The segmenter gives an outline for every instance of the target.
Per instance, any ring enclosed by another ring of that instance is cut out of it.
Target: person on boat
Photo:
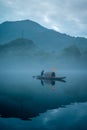
[[[45,75],[44,74],[44,70],[41,71],[41,76]]]

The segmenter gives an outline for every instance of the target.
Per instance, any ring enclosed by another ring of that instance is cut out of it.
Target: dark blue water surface
[[[31,76],[36,75],[39,73],[35,72],[28,73],[24,72],[16,73],[18,72],[9,72],[11,73],[6,72],[2,74],[0,74],[0,130],[87,130],[87,74],[84,72],[63,72],[57,73],[57,76],[66,76],[65,82],[61,81],[56,81],[54,85],[52,85],[50,81],[44,81],[44,84],[42,85],[40,80],[35,79]]]

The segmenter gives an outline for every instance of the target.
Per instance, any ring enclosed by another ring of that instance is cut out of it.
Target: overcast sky
[[[74,36],[82,36],[87,37],[87,0],[0,0],[0,23],[4,22],[5,21],[10,21],[29,19],[35,21],[44,26],[48,28],[51,28],[63,33],[65,33]]]

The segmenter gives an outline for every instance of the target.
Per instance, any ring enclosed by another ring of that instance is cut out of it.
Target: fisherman
[[[41,76],[45,75],[44,74],[44,70],[41,71]]]

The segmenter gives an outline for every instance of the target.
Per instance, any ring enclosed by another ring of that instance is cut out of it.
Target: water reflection
[[[67,81],[62,79],[58,80],[44,80],[38,79],[41,80],[41,85],[44,86],[46,84],[54,86],[56,83],[57,82],[61,82],[65,83]]]
[[[78,75],[67,76],[68,78],[68,80],[64,85],[61,80],[59,83],[58,81],[53,81],[55,82],[56,82],[56,91],[51,91],[49,87],[51,83],[51,85],[53,85],[52,81],[47,80],[49,81],[43,80],[43,81],[45,85],[43,88],[39,81],[40,80],[34,80],[31,75],[22,75],[22,76],[17,74],[14,75],[6,75],[1,77],[0,84],[0,113],[1,117],[14,117],[19,118],[23,120],[30,120],[34,117],[40,116],[38,115],[41,113],[43,113],[49,110],[66,106],[67,105],[76,102],[83,102],[87,101],[87,81],[84,77],[86,76],[80,75],[76,76]]]

